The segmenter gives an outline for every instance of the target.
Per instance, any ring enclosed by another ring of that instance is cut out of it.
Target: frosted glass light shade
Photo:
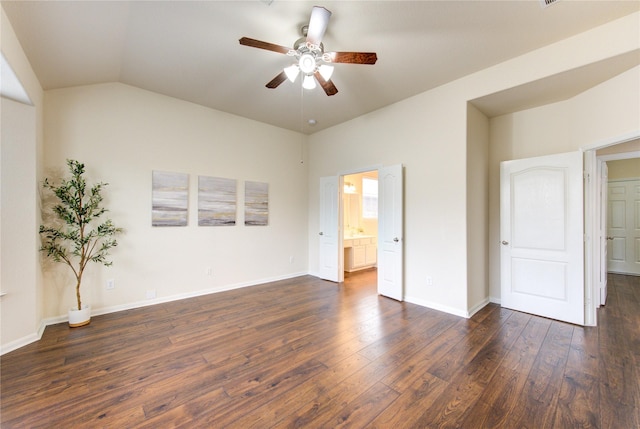
[[[302,84],[303,88],[308,89],[310,90],[315,88],[316,87],[316,83],[314,77],[311,75],[306,75],[304,78],[303,82]]]
[[[298,64],[300,69],[303,73],[308,74],[315,72],[316,68],[316,61],[313,55],[309,54],[310,53],[306,53],[301,56],[299,60],[299,64]]]
[[[295,82],[296,79],[299,73],[299,69],[297,65],[292,65],[283,69],[287,77],[291,82]]]
[[[325,81],[329,81],[331,77],[334,70],[334,66],[325,65],[321,65],[319,68],[319,72],[325,80]]]

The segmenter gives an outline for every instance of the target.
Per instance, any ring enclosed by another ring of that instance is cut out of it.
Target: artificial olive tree
[[[84,177],[85,165],[75,160],[66,160],[70,177],[63,179],[57,186],[46,178],[43,184],[44,189],[52,192],[58,199],[52,210],[59,222],[52,225],[40,225],[39,231],[42,243],[40,250],[56,262],[62,262],[69,266],[75,275],[77,308],[81,311],[82,307],[80,290],[83,274],[89,262],[99,263],[109,267],[113,263],[107,260],[110,249],[118,245],[114,237],[123,230],[114,226],[110,218],[101,222],[99,218],[104,215],[108,210],[101,205],[103,198],[101,192],[108,183],[100,182],[87,189],[87,184]]]

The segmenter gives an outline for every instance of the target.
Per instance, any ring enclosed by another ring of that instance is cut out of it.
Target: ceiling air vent
[[[561,0],[539,0],[541,7],[544,8],[548,7],[556,3]]]

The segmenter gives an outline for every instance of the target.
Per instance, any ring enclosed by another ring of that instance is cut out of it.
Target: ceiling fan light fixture
[[[300,57],[298,65],[300,69],[304,74],[308,75],[314,73],[316,69],[316,59],[312,54],[308,53],[303,53]]]
[[[313,6],[309,23],[301,28],[302,37],[297,40],[291,48],[246,37],[239,38],[240,45],[267,50],[286,55],[295,58],[293,66],[286,67],[265,86],[270,89],[276,88],[286,80],[295,82],[298,74],[302,74],[302,85],[304,89],[316,89],[318,82],[327,96],[332,96],[338,93],[338,89],[331,80],[333,68],[330,64],[335,63],[362,64],[376,64],[377,56],[375,52],[326,52],[322,41],[332,12],[323,7]],[[552,2],[561,0],[540,0],[538,1]],[[268,3],[273,0],[260,0]]]
[[[314,77],[311,75],[305,75],[304,78],[302,85],[304,89],[306,89],[311,90],[316,88],[316,83]]]
[[[319,67],[319,72],[324,79],[325,81],[329,81],[331,77],[334,70],[334,66],[324,65],[324,64]]]
[[[299,70],[298,66],[295,64],[288,67],[284,68],[284,71],[288,79],[293,83],[296,79],[299,74]]]

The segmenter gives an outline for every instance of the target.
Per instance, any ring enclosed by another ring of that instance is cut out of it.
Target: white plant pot
[[[91,311],[90,306],[83,306],[82,310],[73,309],[69,309],[68,314],[69,327],[78,327],[86,325],[90,323]]]

